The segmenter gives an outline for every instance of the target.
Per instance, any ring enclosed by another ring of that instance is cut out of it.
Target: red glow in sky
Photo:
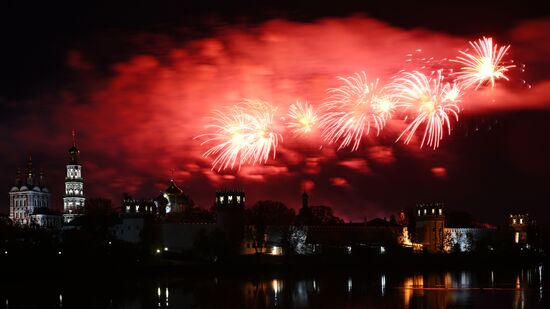
[[[318,106],[326,96],[326,89],[340,86],[336,76],[348,76],[361,70],[386,82],[405,65],[405,55],[416,50],[439,59],[453,56],[474,38],[458,37],[421,29],[400,29],[377,20],[363,17],[329,18],[307,23],[272,20],[248,29],[237,26],[226,26],[210,37],[180,43],[155,36],[159,49],[152,52],[144,38],[141,48],[124,60],[111,64],[109,73],[105,74],[88,58],[86,49],[67,51],[67,64],[75,76],[75,83],[35,99],[41,112],[22,115],[20,123],[34,123],[32,127],[19,125],[12,133],[13,139],[33,141],[25,144],[29,151],[49,153],[42,159],[50,178],[50,186],[61,186],[65,151],[70,147],[72,127],[77,131],[88,196],[103,196],[118,202],[124,191],[139,197],[153,197],[167,185],[171,169],[175,169],[176,182],[202,207],[210,207],[216,189],[222,187],[244,187],[251,202],[261,199],[278,199],[295,208],[299,207],[301,189],[310,191],[311,203],[332,205],[338,215],[351,219],[387,215],[399,208],[400,199],[383,204],[390,189],[380,190],[380,185],[400,191],[407,183],[393,184],[383,176],[409,172],[396,170],[402,159],[416,162],[412,175],[429,175],[436,183],[454,167],[434,167],[456,162],[456,155],[444,147],[437,151],[418,151],[419,141],[413,138],[410,145],[393,144],[403,125],[390,120],[387,129],[377,137],[371,135],[356,153],[337,152],[334,145],[321,145],[316,138],[290,138],[279,146],[276,160],[269,159],[265,165],[245,166],[239,170],[211,171],[211,158],[202,157],[204,150],[194,138],[203,130],[213,109],[238,103],[244,98],[257,98],[271,102],[284,113],[298,100]],[[464,113],[475,116],[497,111],[524,109],[549,109],[550,79],[536,77],[523,83],[528,73],[517,72],[509,82],[497,82],[496,89],[476,91],[464,100]],[[527,62],[549,54],[548,20],[519,24],[502,41],[511,44],[511,58]],[[20,153],[19,158],[11,156],[12,166],[22,165],[26,153]],[[11,151],[7,140],[0,148],[4,157]],[[412,194],[409,202],[413,202],[420,197]],[[15,168],[5,171],[15,175]],[[58,194],[62,188],[52,188]]]

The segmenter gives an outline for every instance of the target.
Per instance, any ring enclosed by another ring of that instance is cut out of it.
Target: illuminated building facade
[[[45,215],[45,212],[41,210],[50,208],[50,193],[45,185],[44,176],[41,171],[38,178],[34,170],[31,156],[29,156],[27,163],[27,168],[24,176],[21,175],[21,170],[18,170],[14,185],[9,192],[10,204],[10,219],[15,223],[21,225],[30,225],[35,224],[39,226],[48,226],[49,222],[56,219]]]
[[[183,190],[178,187],[173,179],[171,179],[167,188],[163,191],[161,191],[158,197],[154,199],[139,199],[139,200],[132,198],[129,194],[124,193],[121,203],[121,214],[149,214],[157,216],[161,216],[172,213],[180,213],[184,212],[186,208],[191,206],[192,202],[189,196],[184,193]]]
[[[66,167],[65,190],[63,200],[63,220],[65,223],[69,223],[77,217],[82,215],[84,212],[85,203],[84,188],[84,180],[82,176],[82,166],[80,165],[78,160],[80,152],[76,146],[74,130],[73,133],[73,145],[69,150],[69,163]]]
[[[142,199],[138,200],[133,198],[128,194],[124,192],[123,198],[121,202],[121,214],[150,214],[155,216],[159,216],[165,214],[165,209],[167,202],[162,193],[158,198],[154,200],[150,199]]]
[[[444,248],[444,239],[445,217],[443,210],[443,203],[429,203],[427,204],[418,204],[416,208],[416,242],[422,244],[425,251],[431,253],[443,252]]]
[[[510,214],[509,221],[509,225],[513,231],[513,242],[519,246],[529,248],[528,232],[532,222],[530,221],[529,214]]]
[[[447,253],[470,252],[478,250],[491,249],[495,239],[495,235],[497,231],[495,227],[467,227],[449,228],[445,227],[444,232],[444,251]],[[483,244],[487,247],[482,249],[479,244]]]

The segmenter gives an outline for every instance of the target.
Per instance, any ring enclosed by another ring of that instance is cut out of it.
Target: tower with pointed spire
[[[48,220],[41,214],[48,213],[50,205],[50,193],[45,184],[43,171],[40,171],[38,179],[35,175],[31,154],[28,156],[26,171],[23,176],[20,169],[17,170],[15,182],[9,193],[10,201],[10,218],[14,223],[27,226],[35,224],[40,226]]]
[[[65,223],[69,223],[76,217],[84,213],[85,199],[83,188],[84,186],[84,181],[82,175],[82,167],[79,163],[79,156],[80,152],[76,146],[76,135],[74,129],[72,132],[73,144],[69,151],[69,163],[66,167],[65,190],[63,201],[64,206],[63,217]]]
[[[296,223],[299,225],[307,225],[314,224],[315,220],[315,219],[312,212],[310,207],[309,206],[309,196],[305,190],[302,194],[302,206],[300,209],[296,218]]]

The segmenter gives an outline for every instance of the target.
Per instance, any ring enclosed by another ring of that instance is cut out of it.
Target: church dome
[[[182,194],[184,192],[178,187],[177,187],[173,179],[171,179],[169,187],[165,190],[165,193],[168,195],[173,195],[178,196]]]
[[[41,192],[41,190],[39,186],[34,186],[33,191],[40,192]]]
[[[19,191],[19,188],[16,186],[15,186],[11,188],[10,192],[14,192]]]
[[[157,198],[155,200],[158,204],[159,205],[163,205],[163,206],[167,204],[168,202],[168,201],[164,195],[166,193],[161,192]]]
[[[28,187],[24,185],[18,190],[23,191],[27,191],[30,189],[26,188]]]
[[[42,192],[49,193],[49,191],[45,186],[43,189],[42,187]]]

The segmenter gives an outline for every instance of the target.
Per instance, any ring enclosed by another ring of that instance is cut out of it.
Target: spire
[[[39,177],[39,187],[44,188],[42,187],[46,187],[45,186],[44,171],[41,169],[40,168]]]
[[[27,165],[27,177],[26,182],[27,186],[32,186],[34,183],[33,169],[32,162],[32,157],[30,153],[28,158]]]
[[[73,146],[69,149],[70,159],[70,164],[74,164],[74,165],[78,164],[78,156],[80,152],[76,146],[76,135],[75,130],[72,130]]]
[[[15,182],[15,186],[20,187],[22,185],[21,176],[21,170],[19,167],[17,170]]]
[[[309,205],[308,201],[309,197],[307,193],[306,192],[305,190],[302,195],[302,208],[308,208]]]

